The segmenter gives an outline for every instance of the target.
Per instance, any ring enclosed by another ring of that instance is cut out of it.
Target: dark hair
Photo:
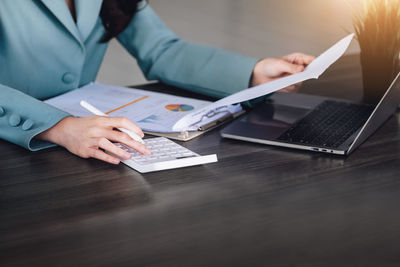
[[[126,29],[130,22],[133,18],[135,14],[138,10],[138,5],[141,0],[104,0],[101,8],[100,15],[103,24],[106,30],[106,34],[105,34],[100,42],[106,42],[115,37]]]

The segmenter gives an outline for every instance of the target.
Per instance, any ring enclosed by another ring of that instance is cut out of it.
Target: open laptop
[[[351,153],[381,126],[389,117],[395,113],[400,102],[400,72],[382,97],[377,105],[367,105],[344,100],[311,95],[278,93],[274,95],[265,103],[257,107],[249,113],[226,127],[221,131],[221,135],[226,138],[305,150],[343,155],[347,155]]]

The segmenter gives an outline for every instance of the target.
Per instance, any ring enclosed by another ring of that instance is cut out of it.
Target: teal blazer
[[[0,138],[14,143],[31,150],[38,150],[51,146],[52,144],[34,139],[36,135],[50,128],[69,114],[46,104],[42,100],[65,93],[94,81],[107,48],[107,43],[98,43],[105,31],[99,16],[102,0],[76,0],[77,23],[75,23],[64,0],[14,0],[10,1],[0,1]],[[136,60],[147,79],[161,81],[165,83],[215,97],[224,97],[248,87],[252,71],[258,59],[247,57],[226,51],[185,42],[165,26],[149,5],[143,3],[140,10],[123,33],[118,36],[118,40],[123,46]]]

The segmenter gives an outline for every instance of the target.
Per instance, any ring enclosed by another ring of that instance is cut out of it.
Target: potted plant
[[[396,76],[400,70],[400,0],[363,0],[361,11],[354,10],[354,15],[353,22],[357,39],[361,50],[361,64],[363,77],[364,97],[364,101],[370,103],[376,103],[381,97]]]

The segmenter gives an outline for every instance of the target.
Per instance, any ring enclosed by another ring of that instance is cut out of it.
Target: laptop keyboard
[[[373,107],[333,101],[324,101],[303,118],[294,124],[294,125],[278,138],[278,140],[286,142],[295,143],[304,145],[333,148],[337,148],[359,129],[366,121],[372,112]]]

